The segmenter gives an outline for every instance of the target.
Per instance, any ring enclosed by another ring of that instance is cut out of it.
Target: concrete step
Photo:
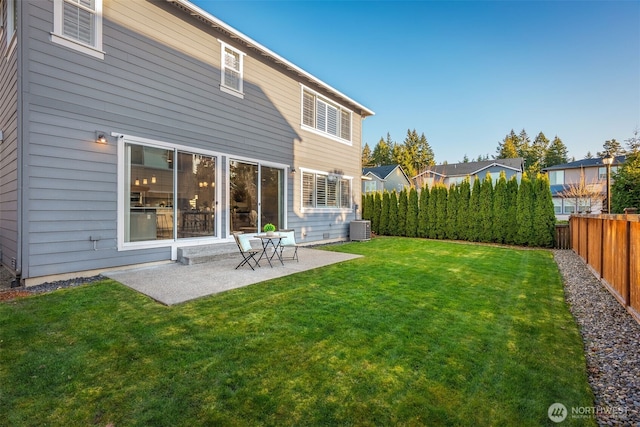
[[[235,242],[211,245],[198,246],[178,248],[177,255],[178,262],[187,265],[206,263],[221,259],[226,259],[234,257],[242,258]]]

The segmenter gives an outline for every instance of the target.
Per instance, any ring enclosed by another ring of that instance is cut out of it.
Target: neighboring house
[[[362,172],[363,176],[362,183],[362,190],[364,193],[388,190],[390,192],[395,191],[399,192],[404,188],[412,185],[410,180],[400,165],[386,165],[384,166],[363,168]]]
[[[294,228],[301,243],[346,239],[360,199],[362,121],[372,111],[188,1],[76,0],[0,0],[0,239],[1,261],[26,285],[108,269],[176,259],[179,248],[232,242],[231,231],[255,232],[268,221],[281,228]],[[336,77],[345,71],[336,64]]]
[[[507,181],[514,176],[520,181],[524,168],[524,162],[523,158],[510,158],[508,159],[499,159],[483,161],[438,165],[430,167],[413,178],[414,183],[417,188],[432,187],[434,183],[441,183],[448,187],[452,184],[459,184],[468,177],[472,186],[476,176],[481,180],[485,179],[487,173],[489,173],[495,183],[499,178],[501,172],[505,172]]]
[[[590,158],[548,167],[541,170],[548,175],[551,186],[551,190],[557,220],[567,220],[572,213],[600,213],[606,204],[606,187],[607,169],[600,158]],[[620,165],[624,163],[626,156],[616,156],[611,166],[612,177]]]

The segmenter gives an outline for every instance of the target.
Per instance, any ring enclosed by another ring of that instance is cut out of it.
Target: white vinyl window
[[[54,42],[101,59],[105,58],[102,49],[102,4],[103,0],[54,0],[54,29],[50,39]]]
[[[550,171],[548,174],[550,185],[561,185],[565,183],[564,180],[565,180],[564,175],[565,170],[560,170],[556,171]]]
[[[351,179],[337,175],[320,173],[306,172],[302,172],[302,202],[303,208],[320,208],[349,209],[351,206]]]
[[[304,87],[302,89],[302,127],[324,135],[329,136],[342,142],[351,142],[351,118],[352,116],[350,111],[333,103],[320,95]]]
[[[221,41],[221,84],[220,89],[223,91],[239,97],[243,97],[243,62],[244,54]]]
[[[10,47],[17,28],[17,0],[6,0],[4,1],[0,0],[0,35],[6,35],[6,45]]]

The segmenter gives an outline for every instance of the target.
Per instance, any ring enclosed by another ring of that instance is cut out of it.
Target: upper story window
[[[244,53],[233,48],[221,41],[220,40],[222,53],[221,62],[221,90],[239,97],[243,97],[243,65]]]
[[[607,176],[607,168],[605,167],[599,167],[599,173],[598,171],[599,179],[600,180],[606,180]],[[618,166],[611,166],[610,169],[611,176],[618,171]]]
[[[324,134],[342,142],[351,142],[351,112],[335,104],[318,94],[304,87],[302,89],[302,127]]]
[[[17,0],[0,0],[0,35],[6,36],[6,46],[11,47],[17,27]]]
[[[104,56],[102,49],[102,0],[54,0],[54,30],[50,37],[52,41],[98,58],[103,60]]]
[[[548,175],[549,179],[550,185],[562,185],[565,183],[564,180],[564,170],[559,170],[557,171],[549,171]]]

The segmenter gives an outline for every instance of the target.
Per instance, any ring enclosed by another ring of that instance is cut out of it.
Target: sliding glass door
[[[283,227],[284,203],[284,169],[233,160],[230,163],[230,193],[229,214],[231,231],[241,231],[247,233],[256,233],[267,223],[272,223],[278,228]]]
[[[126,188],[125,211],[125,242],[131,242],[217,236],[215,219],[216,197],[216,158],[209,156],[163,148],[127,143],[125,147],[125,184]]]

